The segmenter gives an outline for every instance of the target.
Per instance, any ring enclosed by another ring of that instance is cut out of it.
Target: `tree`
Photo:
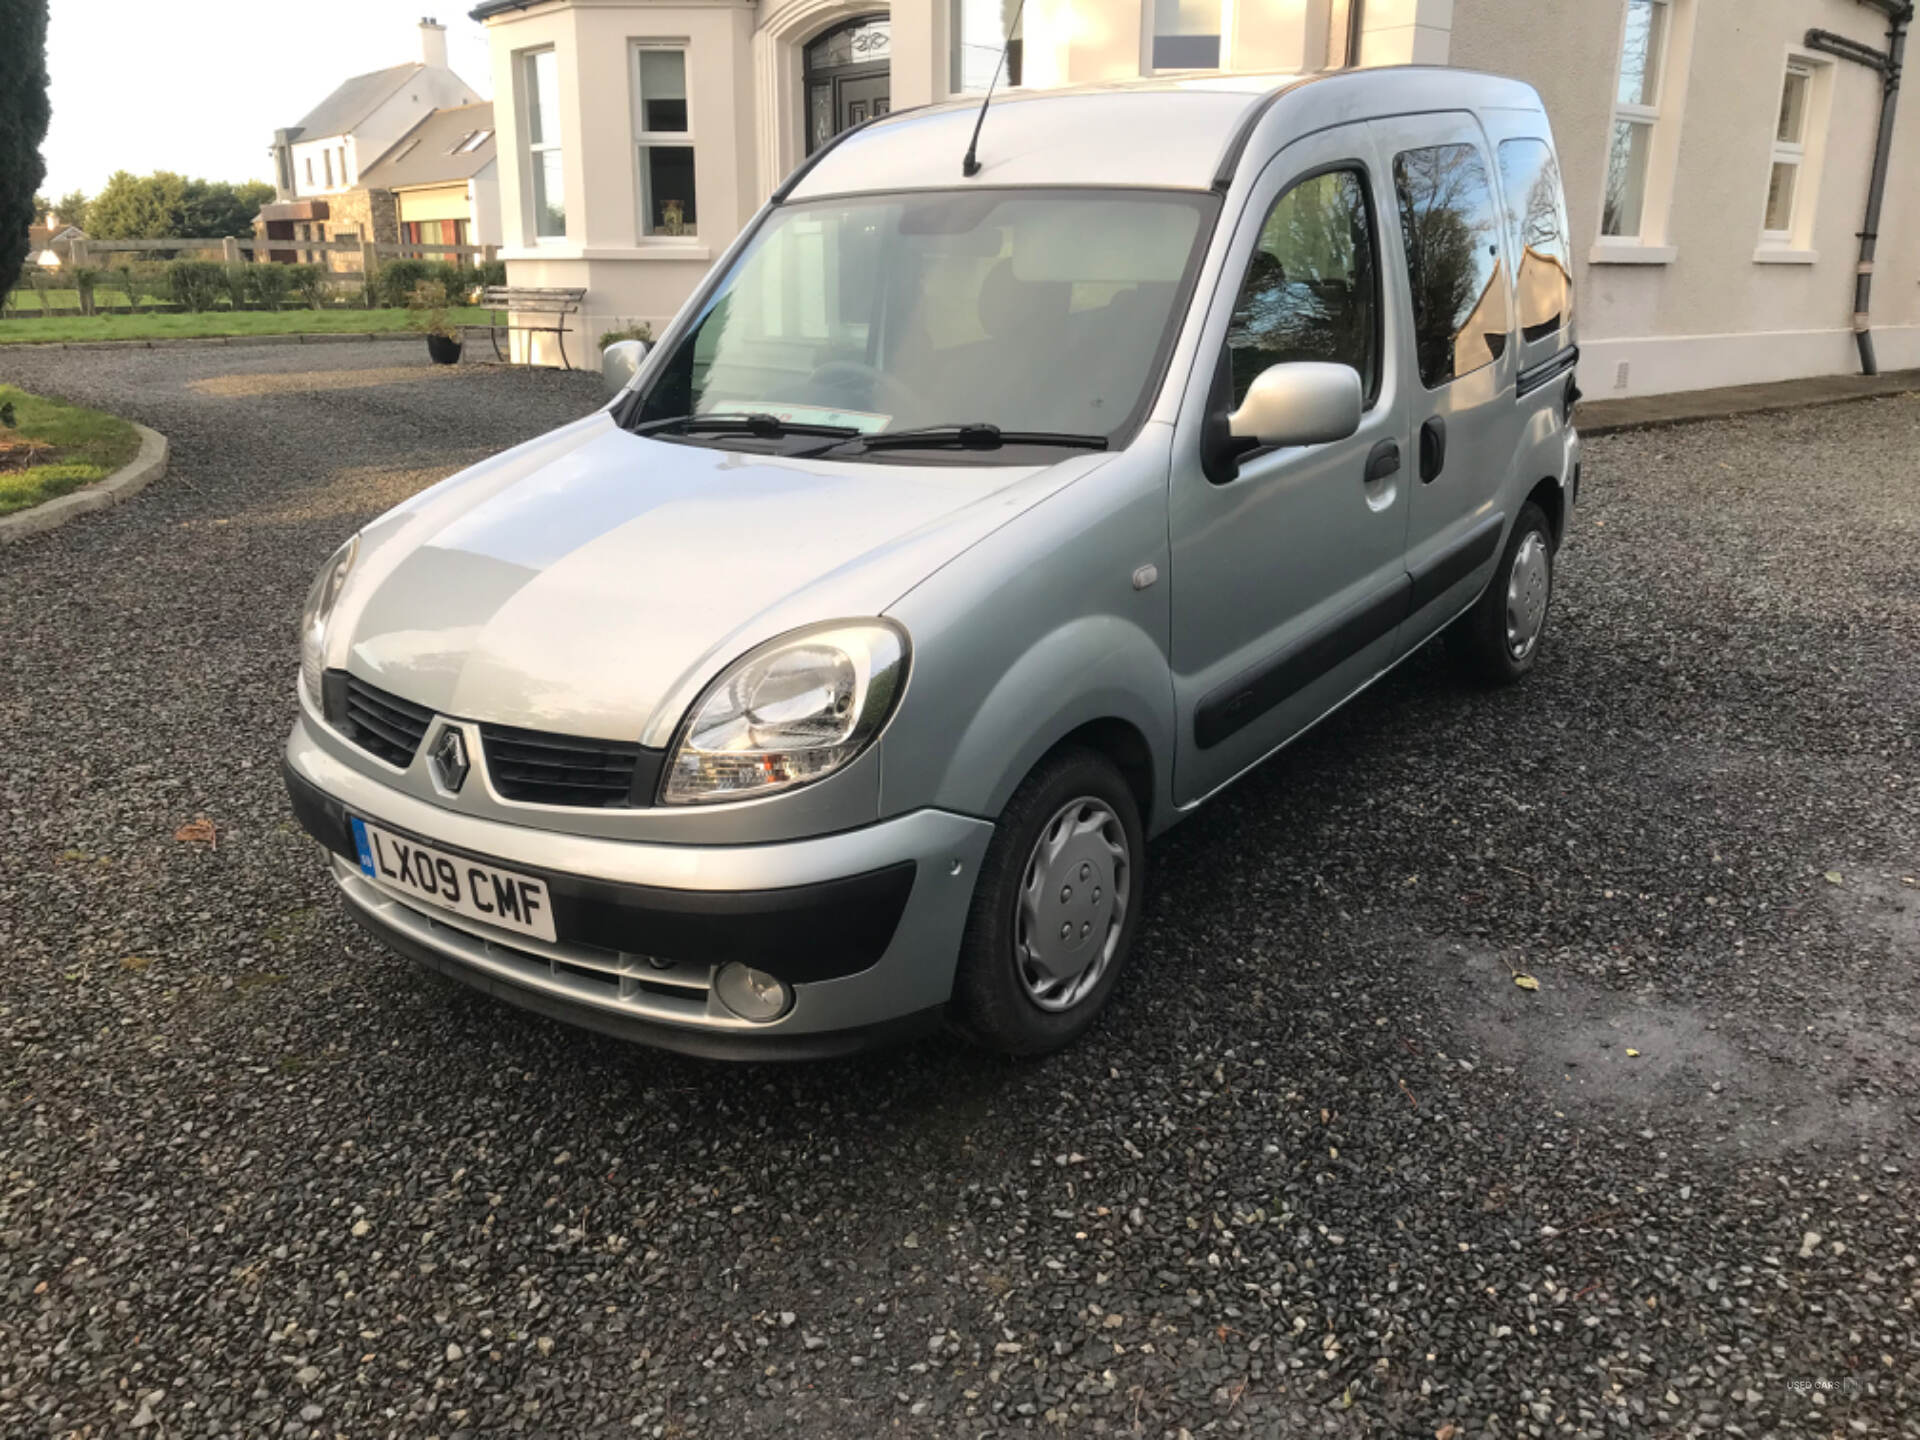
[[[84,191],[76,189],[60,197],[53,205],[53,213],[58,215],[63,225],[70,225],[83,229],[87,227],[90,203]]]
[[[137,177],[123,170],[114,173],[89,206],[89,228],[91,236],[104,239],[169,237],[178,233],[185,179],[170,172],[158,172],[148,177]]]
[[[261,206],[271,200],[276,193],[273,187],[262,182],[248,181],[236,186],[227,182],[209,182],[192,178],[186,182],[182,200],[181,228],[175,233],[192,238],[219,238],[251,234],[254,218]]]
[[[235,184],[188,177],[162,170],[146,177],[118,171],[86,206],[87,229],[94,238],[185,238],[214,239],[251,234],[254,216],[275,194],[273,187],[257,180]]]
[[[32,198],[32,225],[44,225],[48,222],[48,218],[52,205],[45,195],[37,193]]]
[[[29,230],[33,222],[37,188],[45,173],[40,147],[50,120],[46,58],[47,0],[0,0],[0,295],[12,291],[27,254]]]

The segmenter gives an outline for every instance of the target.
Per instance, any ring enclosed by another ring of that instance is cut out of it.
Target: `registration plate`
[[[405,896],[482,923],[551,942],[557,940],[547,888],[543,881],[461,855],[446,852],[353,816],[351,823],[363,875]]]

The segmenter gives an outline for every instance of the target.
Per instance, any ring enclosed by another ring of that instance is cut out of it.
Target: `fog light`
[[[792,991],[781,979],[736,962],[730,962],[720,969],[714,981],[715,994],[725,1007],[742,1019],[763,1023],[777,1019],[787,1011],[792,1001]]]

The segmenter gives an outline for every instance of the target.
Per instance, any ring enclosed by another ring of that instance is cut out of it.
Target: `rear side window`
[[[1404,151],[1394,158],[1394,175],[1402,232],[1409,265],[1419,371],[1424,385],[1433,389],[1489,365],[1503,353],[1511,331],[1508,277],[1501,259],[1500,232],[1502,225],[1488,169],[1479,150],[1471,144],[1452,144]]]
[[[1377,266],[1365,177],[1354,170],[1333,170],[1302,180],[1279,197],[1266,217],[1230,322],[1228,336],[1234,407],[1243,400],[1255,377],[1270,365],[1298,361],[1346,363],[1358,372],[1370,402],[1379,387]]]
[[[1498,160],[1508,215],[1509,253],[1515,257],[1518,321],[1524,343],[1546,340],[1562,329],[1571,317],[1572,299],[1570,240],[1561,179],[1554,156],[1545,142],[1532,137],[1503,141],[1498,148]]]

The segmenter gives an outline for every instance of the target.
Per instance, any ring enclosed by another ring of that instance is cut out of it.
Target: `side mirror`
[[[1350,437],[1359,429],[1365,399],[1359,374],[1352,367],[1341,364],[1303,361],[1271,365],[1254,379],[1240,407],[1228,417],[1229,433],[1234,439],[1262,446],[1287,446],[1325,443]]]
[[[602,354],[601,367],[603,381],[609,394],[618,394],[629,385],[637,374],[647,353],[646,342],[635,340],[620,340],[606,347]]]

